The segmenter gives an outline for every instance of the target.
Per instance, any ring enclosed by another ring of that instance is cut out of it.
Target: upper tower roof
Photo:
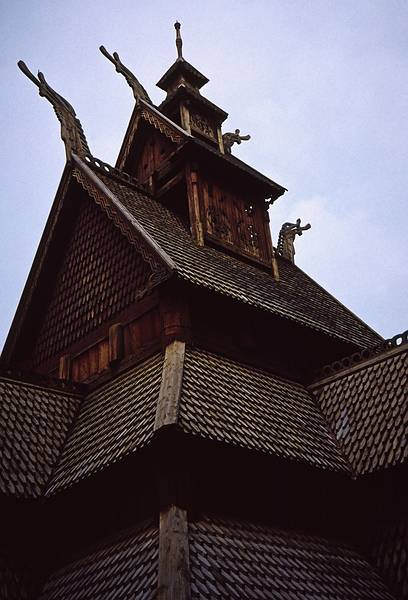
[[[182,39],[180,33],[181,24],[177,21],[174,26],[176,30],[176,43],[178,54],[177,60],[171,66],[161,78],[158,82],[157,86],[168,93],[176,88],[180,85],[188,85],[197,90],[201,89],[210,80],[182,57]]]

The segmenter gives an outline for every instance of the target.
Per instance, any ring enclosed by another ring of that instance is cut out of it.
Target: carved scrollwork
[[[206,135],[215,139],[216,137],[214,128],[208,119],[199,114],[194,112],[190,112],[190,118],[191,126],[200,131]]]
[[[248,224],[246,220],[240,219],[237,224],[237,234],[240,246],[248,252],[252,254],[259,255],[259,235],[255,228],[253,224]]]
[[[214,206],[209,206],[207,210],[207,227],[209,232],[222,239],[228,242],[231,242],[231,228],[226,214],[222,211],[217,211]]]

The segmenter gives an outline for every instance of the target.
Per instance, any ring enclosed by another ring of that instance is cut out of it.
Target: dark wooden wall
[[[271,246],[269,229],[267,226],[266,213],[262,200],[254,197],[249,190],[239,190],[230,185],[218,181],[208,173],[203,173],[201,180],[202,200],[206,234],[209,239],[227,246],[231,250],[243,253],[261,260],[266,263],[271,262]]]
[[[152,175],[166,158],[175,148],[175,144],[170,141],[156,130],[151,129],[148,136],[145,137],[145,141],[141,145],[142,149],[134,157],[134,166],[132,170],[132,173],[140,183],[146,183]]]
[[[87,198],[78,199],[79,206],[72,232],[65,247],[60,250],[62,254],[58,270],[50,284],[52,289],[43,291],[44,302],[39,332],[34,344],[32,356],[32,366],[37,368],[53,357],[58,355],[105,323],[114,321],[115,315],[138,300],[148,287],[151,271],[149,266],[110,221],[100,208]],[[103,345],[100,350],[100,359],[103,363]]]

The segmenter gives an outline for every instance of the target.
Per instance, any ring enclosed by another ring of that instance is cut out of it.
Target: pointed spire
[[[183,59],[182,52],[182,46],[183,44],[180,32],[181,26],[181,24],[177,21],[174,25],[174,26],[176,30],[176,44],[178,56],[178,59]]]
[[[130,87],[132,88],[134,97],[136,101],[140,98],[147,102],[147,103],[152,104],[151,100],[148,94],[144,88],[140,83],[136,77],[121,61],[119,56],[117,52],[113,52],[111,56],[104,46],[100,46],[100,50],[103,55],[115,66],[115,70],[119,73],[123,75],[127,82]]]
[[[83,157],[91,154],[80,122],[76,115],[75,111],[71,104],[49,86],[42,73],[38,71],[38,80],[28,68],[24,62],[20,60],[17,64],[20,69],[39,89],[39,95],[45,97],[52,105],[59,121],[61,125],[61,137],[64,142],[65,146],[67,161],[71,160],[73,154]]]

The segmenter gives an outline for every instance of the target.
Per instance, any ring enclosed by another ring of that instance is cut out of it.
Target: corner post
[[[170,507],[160,513],[159,548],[158,591],[157,596],[159,600],[190,600],[191,596],[191,588],[189,572],[189,553],[188,532],[187,511],[172,504]]]

